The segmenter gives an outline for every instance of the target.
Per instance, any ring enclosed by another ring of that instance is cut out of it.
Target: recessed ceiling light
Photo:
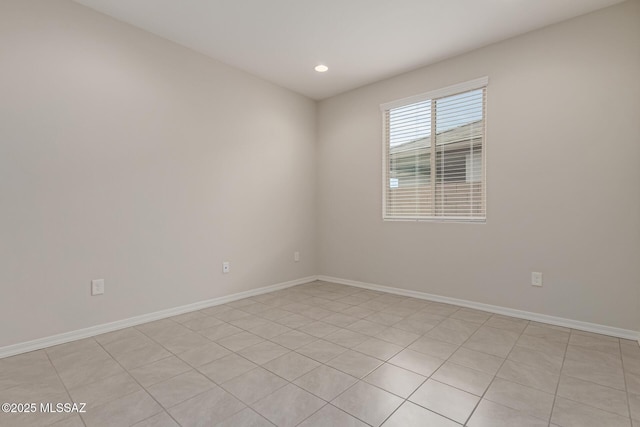
[[[318,65],[315,67],[315,71],[322,73],[328,71],[328,67],[325,65],[320,64],[322,65]]]

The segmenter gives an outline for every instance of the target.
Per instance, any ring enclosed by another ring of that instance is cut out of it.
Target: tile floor
[[[67,426],[299,426],[304,427],[335,426],[461,426],[480,427],[521,426],[640,427],[640,348],[636,342],[556,327],[464,308],[324,282],[315,282],[66,344],[0,360],[0,403],[87,402],[85,414],[61,413],[0,414],[0,426],[44,425]]]

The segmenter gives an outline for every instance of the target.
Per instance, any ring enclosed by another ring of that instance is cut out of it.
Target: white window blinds
[[[485,108],[487,77],[425,94],[382,105],[384,130],[384,158],[383,215],[385,219],[483,221],[486,219],[485,158]]]

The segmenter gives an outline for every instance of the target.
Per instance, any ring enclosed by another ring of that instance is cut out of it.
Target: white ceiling
[[[89,7],[215,58],[314,99],[321,99],[474,49],[504,39],[621,2],[622,0],[272,0],[74,0]],[[330,71],[321,74],[314,71],[314,66],[320,63],[326,64]]]

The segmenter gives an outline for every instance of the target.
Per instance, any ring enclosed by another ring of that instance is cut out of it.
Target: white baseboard
[[[441,296],[418,291],[410,290],[320,275],[307,277],[225,296],[167,309],[130,318],[55,335],[9,346],[0,347],[0,359],[11,356],[98,335],[157,320],[230,302],[249,297],[263,294],[318,280],[347,285],[399,295],[456,305],[534,321],[633,340],[637,340],[640,346],[640,332],[541,314],[454,298]]]
[[[481,303],[460,299],[436,295],[423,292],[379,285],[339,278],[320,275],[316,279],[324,281],[352,286],[394,294],[471,308],[489,312],[528,320],[590,332],[632,340],[636,340],[640,345],[640,331],[629,330],[592,323],[574,320],[509,308]]]
[[[167,309],[130,318],[77,330],[55,335],[26,342],[0,347],[0,359],[11,356],[94,336],[157,320],[226,303],[241,299],[279,290],[306,283],[316,280],[316,275],[250,290],[234,294]]]

